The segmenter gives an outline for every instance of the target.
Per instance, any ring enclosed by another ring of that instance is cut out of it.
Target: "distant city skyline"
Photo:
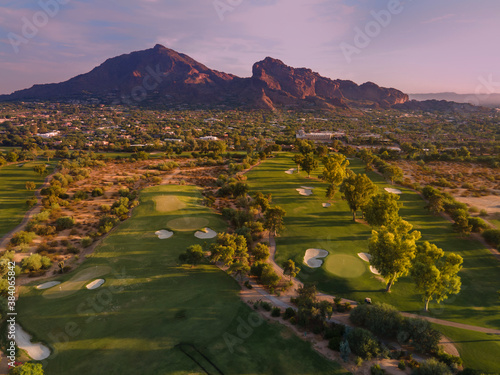
[[[38,84],[61,82],[80,74],[86,73],[109,58],[129,52],[151,48],[158,43],[190,56],[210,68],[244,77],[251,76],[252,64],[270,55],[293,67],[307,67],[331,79],[347,79],[360,83],[371,81],[381,86],[397,88],[407,93],[455,92],[464,94],[475,93],[500,93],[500,51],[497,45],[497,37],[500,33],[500,2],[493,0],[468,1],[464,0],[218,0],[110,0],[106,1],[88,0],[7,0],[0,8],[0,94],[6,94]]]

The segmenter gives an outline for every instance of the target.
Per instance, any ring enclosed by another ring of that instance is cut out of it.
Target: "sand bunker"
[[[316,188],[313,187],[301,186],[302,189],[310,190],[314,190]]]
[[[366,262],[370,262],[371,258],[371,254],[365,253],[357,253],[358,257],[362,259],[362,260]]]
[[[167,239],[173,236],[174,233],[170,231],[166,230],[162,230],[155,232],[155,235],[157,235],[159,239]]]
[[[37,289],[42,290],[48,289],[60,284],[62,282],[58,281],[50,281],[52,282],[47,282],[39,285],[36,287]]]
[[[286,171],[285,172],[285,173],[290,175],[294,173],[296,170],[295,168],[292,168]]]
[[[40,343],[31,343],[31,336],[25,331],[22,328],[19,324],[16,324],[16,342],[19,348],[25,350],[32,359],[39,361],[48,358],[50,355],[50,349]]]
[[[392,188],[385,188],[384,190],[390,193],[397,194],[402,194],[402,192],[400,190]]]
[[[324,258],[329,255],[329,252],[325,250],[321,249],[308,249],[305,254],[304,259],[304,263],[310,267],[311,268],[318,268],[322,266],[323,262],[323,260],[319,258]]]
[[[381,275],[379,271],[375,268],[372,266],[370,266],[370,270],[373,274],[377,275]]]
[[[322,206],[323,208],[327,208],[331,207],[331,204],[329,203],[323,203]]]
[[[89,267],[77,273],[67,281],[54,288],[51,288],[43,292],[43,297],[50,299],[54,299],[66,297],[75,293],[82,289],[86,284],[90,281],[103,276],[111,272],[112,271],[111,267],[107,266],[97,266],[93,267]]]
[[[204,228],[204,230],[198,231],[195,233],[195,237],[201,239],[211,239],[216,237],[218,233],[209,228]]]
[[[86,288],[90,290],[93,290],[98,288],[104,284],[105,280],[103,279],[97,279],[86,285]]]
[[[295,190],[298,191],[300,195],[304,196],[308,196],[312,195],[312,190],[309,189],[299,188]]]

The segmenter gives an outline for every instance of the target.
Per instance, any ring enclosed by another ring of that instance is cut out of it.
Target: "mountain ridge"
[[[253,64],[251,77],[239,77],[235,75],[211,69],[187,55],[168,48],[157,43],[153,48],[129,53],[110,58],[87,73],[81,74],[61,83],[41,84],[6,95],[0,95],[0,101],[74,101],[97,100],[102,103],[117,104],[134,104],[164,106],[175,104],[216,105],[274,110],[278,108],[314,108],[327,109],[376,108],[388,109],[397,106],[401,107],[410,102],[409,96],[398,89],[381,87],[372,82],[366,82],[360,85],[348,80],[327,78],[307,68],[294,68],[275,58],[268,57]],[[417,109],[425,108],[425,104],[418,104]]]

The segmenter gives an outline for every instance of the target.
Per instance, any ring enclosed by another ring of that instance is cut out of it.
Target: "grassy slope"
[[[277,242],[277,261],[282,262],[290,258],[301,264],[307,248],[323,248],[334,254],[342,253],[354,256],[359,252],[366,252],[371,229],[367,225],[353,223],[351,214],[346,203],[340,199],[339,192],[335,197],[335,201],[331,208],[325,209],[321,207],[321,203],[326,201],[324,197],[326,184],[316,179],[307,179],[305,174],[286,175],[284,171],[294,167],[290,154],[283,153],[252,170],[248,175],[251,189],[273,194],[273,203],[280,205],[287,211],[286,229]],[[456,252],[464,257],[464,269],[460,274],[463,283],[462,292],[439,305],[431,303],[431,315],[437,318],[494,328],[498,328],[500,324],[496,291],[500,289],[500,265],[479,242],[461,238],[452,231],[451,224],[442,218],[430,215],[424,208],[425,204],[419,195],[411,190],[402,188],[403,193],[400,200],[404,205],[400,214],[422,232],[423,240],[428,240],[448,251]],[[325,266],[319,269],[312,270],[304,266],[300,276],[301,280],[316,282],[321,290],[336,295],[358,300],[370,297],[375,301],[386,302],[396,306],[403,311],[420,312],[423,307],[420,295],[416,294],[410,278],[402,278],[395,285],[391,294],[384,293],[384,284],[368,271],[368,264],[365,264],[366,271],[362,276],[355,278],[340,278],[328,272]],[[294,190],[302,185],[316,187],[313,197],[302,197]],[[369,173],[369,177],[382,189],[389,186],[378,174]],[[358,160],[352,160],[351,166],[357,173],[364,172],[364,165]],[[319,168],[312,176],[317,176],[320,172]]]
[[[153,235],[156,230],[164,228],[168,220],[187,215],[209,218],[213,230],[223,231],[226,225],[219,217],[197,203],[200,198],[197,188],[186,186],[162,186],[148,189],[141,193],[141,205],[135,209],[133,217],[121,225],[97,250],[92,258],[86,261],[83,268],[109,264],[113,269],[113,274],[103,277],[107,280],[103,287],[94,291],[82,290],[73,295],[57,300],[46,300],[34,287],[23,287],[18,303],[19,319],[25,328],[55,347],[58,354],[46,364],[47,375],[66,374],[188,374],[200,373],[200,369],[174,346],[180,342],[193,342],[227,374],[329,374],[342,373],[338,365],[322,358],[306,343],[289,333],[285,328],[272,324],[262,324],[231,353],[224,341],[223,333],[236,335],[240,319],[247,321],[252,310],[239,300],[239,288],[233,279],[213,266],[181,267],[176,260],[188,245],[205,242],[195,239],[192,232],[178,232],[169,240],[159,240]],[[153,197],[159,194],[176,194],[188,205],[184,210],[163,214],[155,211]],[[58,343],[55,338],[67,329],[76,332],[67,344]],[[176,318],[176,314],[185,309],[186,318]],[[71,274],[58,278],[64,280],[71,278]],[[112,287],[123,289],[115,292]]]
[[[499,362],[500,354],[500,337],[489,334],[464,330],[446,326],[435,325],[435,327],[454,342],[466,366],[472,368],[480,370],[489,373],[496,374],[500,373],[500,366]]]
[[[0,169],[0,238],[17,226],[22,220],[27,209],[26,200],[32,197],[35,192],[26,190],[25,185],[26,181],[34,181],[39,189],[45,178],[40,176],[33,171],[33,166],[40,164],[48,164],[42,160],[38,162],[21,162],[5,166]],[[24,164],[21,168],[18,166]]]

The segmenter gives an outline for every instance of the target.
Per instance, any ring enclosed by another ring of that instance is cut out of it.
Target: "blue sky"
[[[451,91],[473,94],[483,76],[500,82],[500,50],[497,45],[500,32],[500,1],[494,0],[285,0],[6,0],[0,6],[0,93],[8,93],[40,83],[59,82],[89,71],[110,57],[152,47],[157,43],[187,54],[211,68],[242,76],[250,76],[253,64],[269,55],[295,67],[308,67],[330,78],[350,79],[359,83],[372,81],[380,85],[397,88],[409,93]],[[26,23],[35,23],[31,30]]]

